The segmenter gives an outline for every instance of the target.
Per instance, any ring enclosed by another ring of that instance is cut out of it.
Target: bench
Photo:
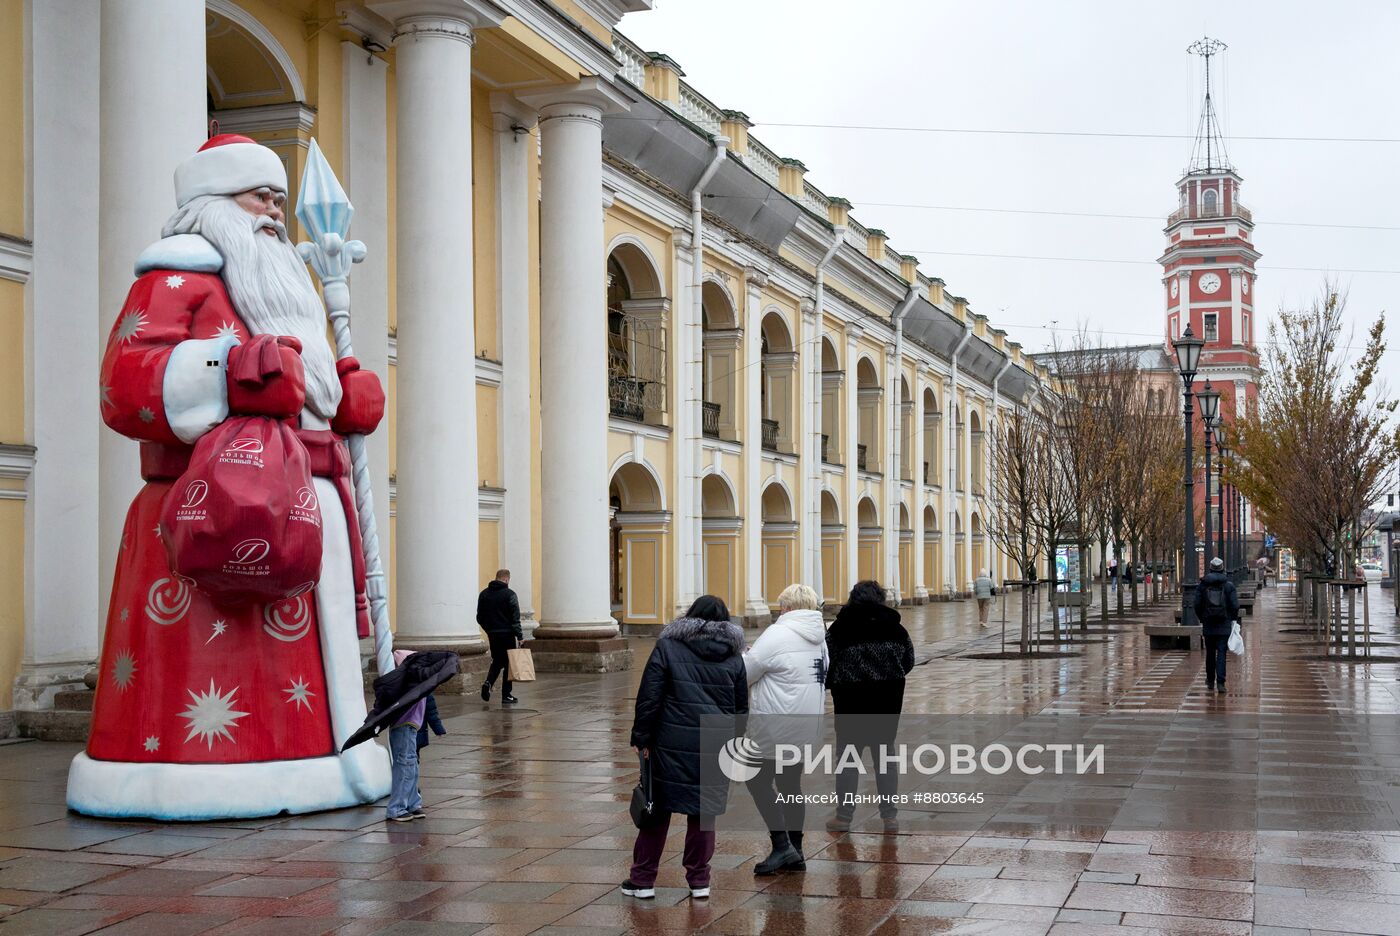
[[[1252,616],[1255,603],[1255,598],[1252,596],[1247,597],[1241,596],[1239,599],[1239,606],[1247,615]]]
[[[1145,624],[1145,631],[1149,638],[1150,648],[1167,650],[1176,649],[1194,650],[1202,648],[1202,633],[1200,628],[1195,626],[1184,626],[1179,623],[1179,609],[1176,619],[1178,623],[1170,624]]]

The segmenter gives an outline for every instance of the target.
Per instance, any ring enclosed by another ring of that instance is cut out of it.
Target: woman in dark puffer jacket
[[[673,812],[688,816],[683,861],[692,898],[709,897],[710,863],[715,847],[714,817],[726,810],[729,783],[722,775],[701,783],[701,717],[709,715],[742,715],[748,713],[748,683],[743,659],[744,639],[742,630],[732,623],[724,602],[713,596],[700,596],[683,617],[664,627],[641,676],[630,743],[649,761],[657,822],[638,831],[631,874],[621,888],[625,895],[644,899],[654,897],[654,884]]]
[[[881,746],[895,743],[907,674],[915,666],[914,647],[898,611],[885,605],[885,592],[877,581],[858,581],[826,635],[831,664],[825,681],[833,697],[838,761],[848,745],[855,747],[857,757],[868,746],[873,763],[879,768]],[[855,806],[840,805],[858,786],[860,773],[851,769],[836,774],[837,812],[827,823],[828,830],[842,832],[849,830]],[[886,832],[897,832],[897,808],[888,798],[898,793],[898,774],[892,771],[877,770],[877,790],[881,797],[879,808]]]

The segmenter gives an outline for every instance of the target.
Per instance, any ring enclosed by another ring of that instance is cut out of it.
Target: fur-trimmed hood
[[[687,644],[696,654],[704,659],[718,661],[742,653],[745,646],[743,631],[736,625],[729,621],[719,622],[696,618],[682,617],[665,626],[657,639],[674,639]]]

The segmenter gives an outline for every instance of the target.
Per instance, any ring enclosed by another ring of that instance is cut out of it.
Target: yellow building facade
[[[357,206],[352,231],[370,250],[351,278],[356,353],[389,387],[390,419],[370,441],[379,529],[388,531],[392,611],[401,643],[482,652],[474,595],[498,567],[508,567],[534,631],[541,668],[604,671],[629,664],[620,631],[658,628],[701,593],[718,594],[745,623],[765,624],[783,586],[805,580],[838,603],[856,579],[878,577],[896,601],[921,602],[966,594],[979,567],[1015,576],[986,536],[990,433],[999,414],[1028,401],[1048,375],[990,322],[805,177],[806,167],[763,146],[743,112],[716,107],[667,56],[642,51],[617,30],[624,15],[650,9],[648,0],[0,0],[0,418],[0,684],[14,689],[10,729],[30,730],[87,677],[96,659],[122,516],[139,481],[135,446],[101,426],[96,375],[103,342],[132,278],[132,263],[173,210],[172,171],[211,131],[245,133],[284,158],[294,191],[314,136]]]

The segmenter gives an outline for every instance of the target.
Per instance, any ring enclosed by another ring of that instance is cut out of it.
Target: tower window
[[[1170,331],[1172,340],[1177,340],[1180,336],[1179,318],[1173,315],[1170,319]]]
[[[1212,217],[1218,214],[1218,197],[1217,192],[1213,189],[1207,189],[1203,194],[1204,217]]]
[[[1250,339],[1250,319],[1248,314],[1242,314],[1242,341],[1245,343],[1249,343]]]
[[[1209,342],[1218,341],[1218,313],[1205,313],[1203,317],[1203,339]]]

